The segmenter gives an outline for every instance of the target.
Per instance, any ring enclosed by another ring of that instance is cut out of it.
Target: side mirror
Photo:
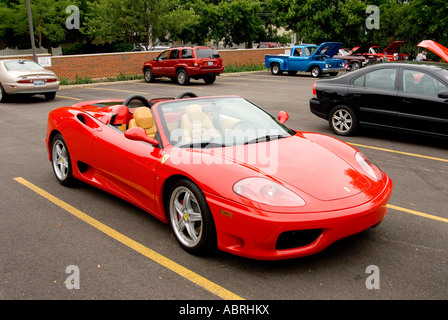
[[[126,138],[132,140],[137,141],[141,141],[146,142],[154,146],[156,146],[159,144],[158,140],[157,140],[146,135],[146,133],[144,129],[140,127],[135,127],[127,130],[126,130],[124,134]]]
[[[448,99],[448,91],[446,90],[442,91],[441,90],[438,94],[438,97],[444,99]]]
[[[284,124],[289,118],[289,117],[288,113],[284,111],[280,111],[278,115],[278,121],[282,124]]]
[[[158,61],[158,57],[154,57],[153,59],[154,61]]]

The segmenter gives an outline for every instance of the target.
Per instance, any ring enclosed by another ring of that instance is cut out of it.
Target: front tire
[[[182,179],[174,183],[169,196],[168,209],[170,225],[177,241],[183,249],[190,253],[197,255],[204,255],[209,253],[216,248],[216,232],[212,215],[202,191],[190,180]]]
[[[351,71],[355,71],[359,69],[360,69],[361,66],[360,63],[355,61],[356,62],[354,62],[350,65],[350,69]]]
[[[52,165],[56,178],[61,185],[67,186],[71,186],[75,183],[75,179],[73,175],[71,160],[69,152],[66,144],[64,139],[61,134],[56,134],[52,140],[51,147]]]
[[[321,73],[320,67],[316,66],[314,66],[313,68],[312,66],[311,73],[312,77],[316,78],[320,77]]]
[[[155,78],[153,74],[151,69],[150,68],[146,68],[144,72],[144,76],[145,82],[150,83],[155,81]]]
[[[358,127],[358,122],[357,117],[354,111],[350,108],[344,105],[339,105],[334,108],[330,113],[329,121],[330,127],[336,135],[346,136],[351,135],[355,133]]]

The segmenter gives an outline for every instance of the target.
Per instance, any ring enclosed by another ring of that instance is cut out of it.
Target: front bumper
[[[211,194],[206,194],[207,201],[214,217],[218,241],[218,248],[223,251],[249,258],[263,260],[276,260],[296,258],[315,254],[323,250],[336,241],[380,224],[386,215],[386,205],[390,197],[392,189],[392,181],[385,175],[386,180],[384,189],[376,198],[356,207],[328,212],[312,213],[280,213],[264,212],[241,205]]]
[[[339,68],[324,68],[322,72],[323,73],[338,73],[340,71],[345,71],[345,68],[343,67]]]

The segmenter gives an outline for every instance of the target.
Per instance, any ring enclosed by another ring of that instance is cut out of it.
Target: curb
[[[94,81],[98,81],[98,82],[82,84],[66,85],[61,85],[58,90],[63,90],[70,89],[87,87],[91,86],[104,85],[121,84],[128,83],[143,83],[144,79],[135,80],[117,81],[107,81],[104,79],[93,79]],[[251,71],[243,72],[227,73],[223,73],[218,76],[222,77],[229,77],[236,76],[236,77],[249,74],[266,73],[267,71],[262,70],[264,71]]]

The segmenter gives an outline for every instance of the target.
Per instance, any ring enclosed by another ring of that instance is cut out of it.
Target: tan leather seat
[[[207,114],[202,111],[202,106],[198,104],[194,104],[192,105],[186,106],[185,113],[181,119],[181,127],[183,131],[183,141],[189,142],[192,141],[196,141],[207,140],[221,135],[217,131],[210,118]]]
[[[154,138],[156,131],[157,131],[153,116],[149,108],[145,107],[142,107],[135,109],[133,115],[133,119],[130,120],[128,128],[137,127],[141,127],[145,129],[146,133],[149,137]]]

